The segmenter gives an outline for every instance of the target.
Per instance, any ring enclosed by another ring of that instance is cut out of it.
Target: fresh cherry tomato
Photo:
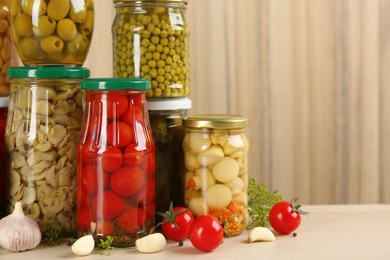
[[[201,215],[194,220],[193,224],[191,229],[189,238],[194,247],[195,247],[199,250],[206,252],[210,252],[218,247],[222,242],[224,234],[223,228],[219,221],[215,217],[208,215]]]
[[[127,124],[123,122],[117,121],[113,122],[107,126],[107,143],[115,147],[124,147],[131,143],[133,138],[132,134],[133,132],[132,128]]]
[[[183,207],[173,207],[172,202],[169,209],[166,213],[159,213],[162,217],[163,215],[161,225],[162,232],[166,237],[175,241],[182,241],[189,237],[191,227],[194,221],[194,218],[191,212],[187,209]]]
[[[129,196],[134,194],[138,192],[145,186],[146,182],[145,175],[143,171],[138,167],[122,167],[117,171],[112,174],[111,179],[111,187],[113,191],[117,194],[121,196]]]
[[[101,165],[104,171],[110,172],[118,170],[122,165],[123,160],[123,156],[121,150],[118,148],[110,146],[108,146],[104,152],[100,155]]]
[[[115,94],[110,93],[109,95],[105,95],[107,102],[107,118],[110,119],[114,118],[118,118],[123,115],[126,111],[128,107],[128,100],[126,96],[125,95]]]
[[[144,225],[146,221],[146,216],[144,210],[137,208],[132,207],[128,209],[119,216],[117,223],[120,228],[127,233],[134,233]]]
[[[92,212],[95,214],[97,218],[102,219],[111,219],[117,217],[122,212],[124,208],[124,204],[122,200],[116,194],[111,191],[106,191],[98,193],[97,193],[95,197],[92,202]]]
[[[309,213],[300,210],[301,205],[298,204],[296,198],[290,202],[288,201],[281,201],[275,204],[271,209],[269,213],[269,221],[271,225],[274,230],[281,234],[288,234],[292,232],[298,228],[301,222],[301,214],[305,215]]]

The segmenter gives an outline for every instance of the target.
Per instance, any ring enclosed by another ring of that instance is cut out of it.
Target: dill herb
[[[109,236],[104,237],[106,238],[101,238],[99,241],[98,245],[101,249],[100,251],[99,249],[99,254],[102,255],[107,255],[107,256],[111,254],[111,250],[113,250],[112,244],[113,242],[113,237]]]
[[[45,239],[46,243],[50,246],[55,246],[59,244],[60,237],[61,231],[61,229],[59,229],[51,228],[45,232]]]

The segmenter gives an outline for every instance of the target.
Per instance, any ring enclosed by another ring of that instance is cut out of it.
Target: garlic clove
[[[246,240],[250,243],[258,241],[271,242],[275,240],[275,236],[274,235],[268,228],[262,227],[254,227],[250,232],[248,236],[248,240]]]
[[[72,245],[71,249],[73,253],[79,256],[84,256],[90,254],[93,250],[95,246],[95,242],[92,235],[86,235],[75,241],[76,242]]]
[[[29,218],[24,215],[22,207],[22,203],[19,201],[15,203],[15,208],[12,214],[9,215],[0,220],[0,245],[4,248],[14,252],[18,252],[27,250],[32,249],[38,246],[41,240],[41,232],[36,222]]]
[[[136,249],[141,252],[144,253],[155,253],[161,251],[165,248],[166,244],[166,240],[164,236],[160,233],[155,233],[146,236],[135,241]]]

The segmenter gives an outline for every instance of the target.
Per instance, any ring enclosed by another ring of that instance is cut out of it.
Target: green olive
[[[147,91],[147,97],[171,97],[188,95],[190,91],[189,80],[189,30],[186,24],[178,26],[171,26],[170,13],[182,14],[182,9],[176,9],[160,7],[152,8],[145,5],[142,9],[146,12],[140,13],[135,13],[133,9],[122,7],[117,8],[118,15],[115,20],[113,28],[114,38],[114,71],[116,77],[142,77],[151,80],[152,89]],[[129,64],[135,64],[136,71],[128,66]]]
[[[49,16],[57,21],[59,21],[65,18],[67,15],[70,9],[70,1],[68,0],[51,0],[48,2],[47,11],[48,16]]]
[[[92,34],[94,25],[94,11],[90,10],[88,10],[86,16],[85,21],[80,25],[79,29],[80,33],[87,36]]]
[[[45,14],[47,10],[47,5],[45,1],[43,0],[22,0],[22,8],[25,13],[31,16],[36,17],[41,16]],[[12,1],[16,1],[18,0],[14,0]]]
[[[56,25],[56,21],[52,18],[48,16],[40,16],[36,25],[33,26],[33,31],[36,36],[43,37],[47,37],[51,35],[55,31]]]
[[[72,1],[69,14],[70,18],[76,23],[82,23],[86,20],[87,14],[87,3],[83,0],[79,0],[75,1]],[[92,8],[89,9],[92,10]]]
[[[19,37],[31,36],[32,34],[32,21],[30,16],[24,13],[19,13],[16,17],[13,24],[14,28],[14,30]]]
[[[88,38],[86,36],[79,34],[75,37],[75,39],[67,43],[67,52],[72,55],[76,55],[85,53],[88,50],[89,42]]]
[[[49,54],[57,54],[62,52],[64,46],[64,42],[63,41],[60,37],[51,35],[53,36],[51,36],[44,38],[41,39],[40,46],[42,50]]]
[[[26,58],[31,58],[37,55],[39,51],[39,47],[37,42],[34,38],[30,37],[26,37],[19,41],[18,46],[20,53]]]
[[[75,24],[71,19],[66,18],[64,19],[59,21],[57,25],[57,34],[65,41],[69,41],[74,40],[77,34],[77,28]]]

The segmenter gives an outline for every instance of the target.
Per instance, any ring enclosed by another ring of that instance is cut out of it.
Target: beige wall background
[[[251,122],[247,132],[251,145],[249,160],[250,173],[270,188],[279,190],[285,198],[298,197],[305,203],[319,204],[332,203],[390,203],[390,0],[189,0],[187,16],[191,29],[191,70],[193,108],[189,113],[237,113],[247,116]],[[115,13],[112,2],[108,0],[95,0],[96,12],[96,27],[89,57],[85,65],[91,69],[94,77],[112,76],[111,24]]]

